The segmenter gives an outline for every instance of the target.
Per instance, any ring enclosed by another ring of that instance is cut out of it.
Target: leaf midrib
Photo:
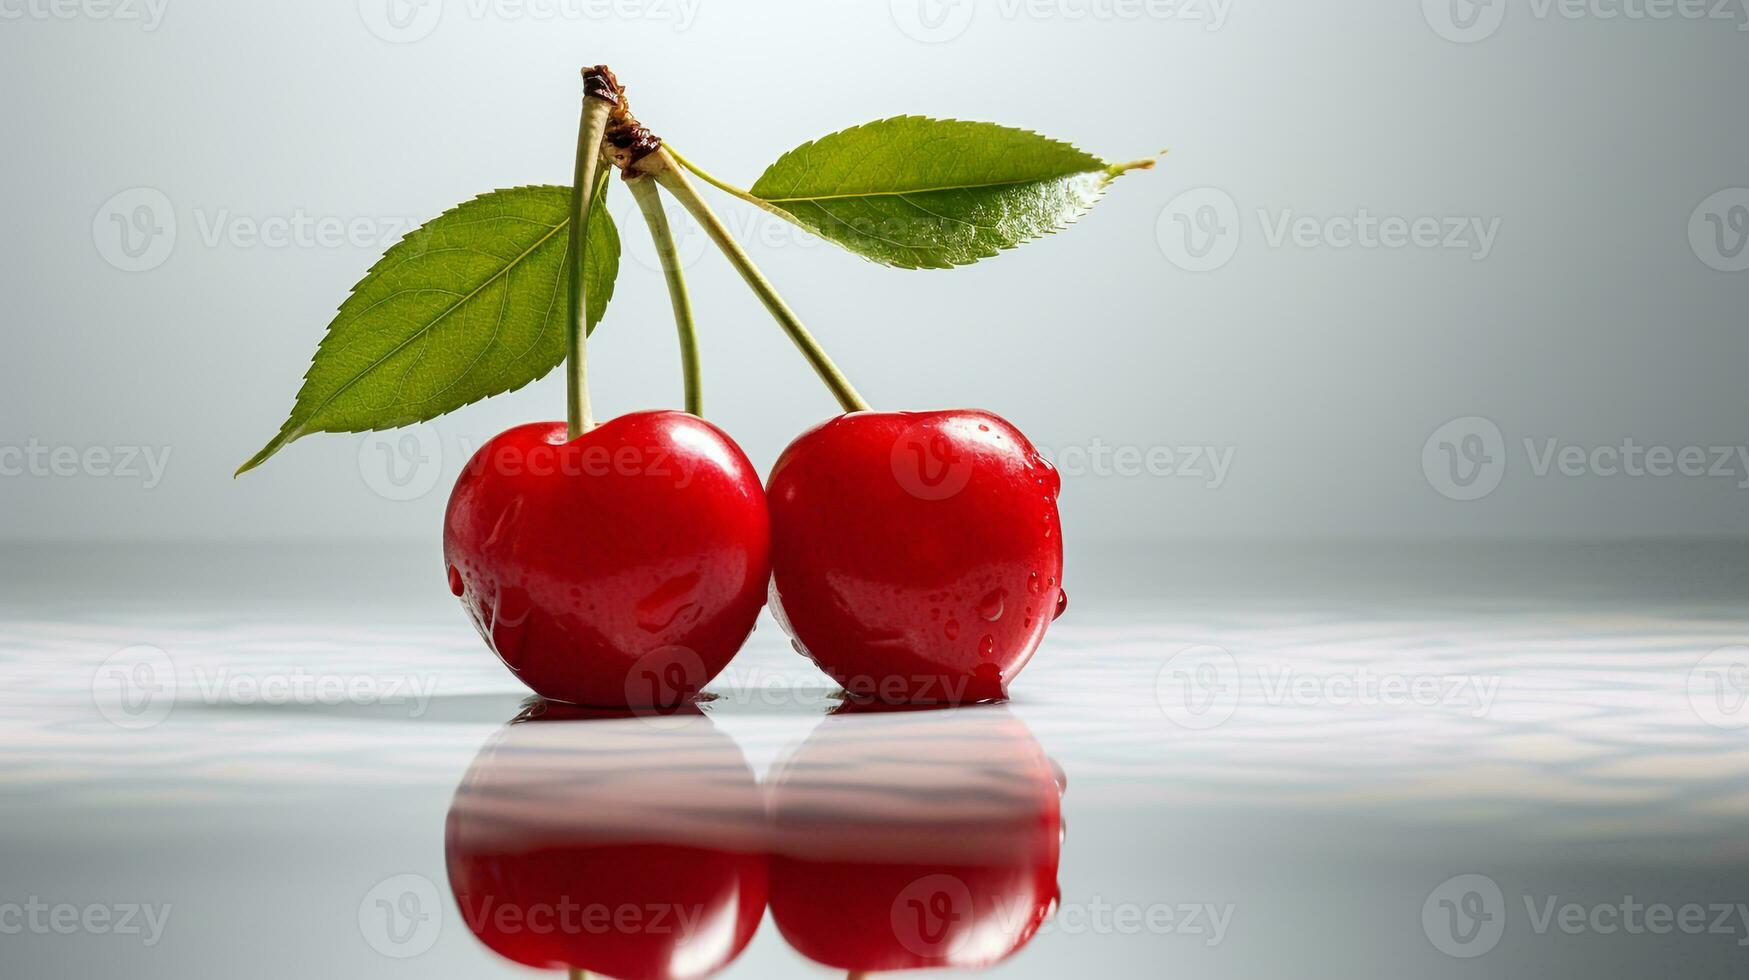
[[[1054,175],[999,181],[885,191],[873,191],[820,195],[805,195],[782,197],[760,197],[763,201],[774,204],[836,200],[871,197],[902,197],[906,195],[958,190],[975,190],[1065,179],[1069,177],[1098,172],[1105,168],[1096,167]]]
[[[519,264],[562,229],[568,226],[570,219],[566,218],[499,270],[495,272],[467,294],[458,299],[429,322],[358,372],[309,411],[302,428],[353,386],[413,342],[424,337],[449,315]]]

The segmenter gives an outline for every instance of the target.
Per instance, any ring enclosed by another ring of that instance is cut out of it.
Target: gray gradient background
[[[915,2],[700,1],[685,30],[671,19],[679,1],[632,3],[655,17],[541,15],[451,0],[426,38],[391,44],[367,28],[378,0],[254,4],[169,0],[156,27],[0,0],[0,205],[0,311],[9,351],[0,361],[0,445],[171,447],[163,483],[93,475],[0,477],[0,536],[9,539],[390,538],[433,542],[447,488],[469,448],[519,420],[563,417],[560,376],[439,420],[419,452],[441,468],[413,501],[384,498],[379,445],[355,435],[312,436],[236,483],[229,474],[278,427],[333,309],[379,248],[207,244],[203,225],[297,214],[387,222],[425,218],[490,187],[568,179],[581,63],[614,64],[645,122],[720,175],[747,184],[784,149],[837,128],[900,112],[985,119],[1038,129],[1118,160],[1172,148],[1157,170],[1124,177],[1101,206],[1068,232],[956,273],[888,271],[774,226],[716,195],[758,260],[872,401],[884,409],[979,405],[1006,415],[1044,446],[1216,446],[1234,451],[1224,485],[1184,477],[1070,475],[1062,507],[1075,540],[1271,537],[1611,537],[1740,534],[1749,528],[1738,478],[1534,477],[1521,443],[1735,446],[1748,442],[1749,273],[1709,269],[1688,242],[1690,215],[1714,191],[1749,186],[1749,37],[1736,22],[1547,16],[1515,2],[1494,34],[1470,44],[1442,38],[1419,2],[1327,4],[1233,0],[1218,30],[1207,19],[1040,16],[997,0],[933,8],[964,31],[933,44],[908,36]],[[715,254],[690,269],[705,342],[708,409],[764,471],[789,438],[834,410],[829,397]],[[666,299],[638,226],[621,224],[632,253],[591,356],[598,413],[677,404],[679,380]],[[1271,247],[1255,214],[1350,215],[1362,208],[1379,215],[1500,219],[1493,252]],[[1422,444],[1445,421],[1477,414],[1499,424],[1510,456],[1500,489],[1475,502],[1447,500],[1423,476]],[[1171,263],[1160,243],[1169,201],[1203,185],[1229,193],[1242,219],[1237,254],[1219,270],[1193,274]],[[155,187],[173,204],[175,249],[151,271],[124,273],[104,260],[103,211],[112,194]]]

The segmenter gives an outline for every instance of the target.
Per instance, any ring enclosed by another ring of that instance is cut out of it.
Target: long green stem
[[[568,385],[567,416],[569,438],[574,439],[593,428],[588,392],[586,345],[588,328],[585,280],[585,261],[588,219],[591,212],[601,170],[600,150],[611,107],[610,103],[593,95],[585,95],[582,106],[572,192],[569,234],[571,265],[567,271],[569,314],[567,373]]]
[[[664,144],[664,148],[673,159],[691,173],[708,184],[743,201],[753,204],[769,211],[778,211],[773,206],[744,189],[719,178],[699,166],[670,145]]]
[[[665,148],[655,151],[645,169],[691,213],[785,331],[835,397],[846,412],[867,411],[869,406],[754,264],[708,204],[701,198],[681,167]]]
[[[643,215],[655,245],[665,277],[676,323],[684,378],[686,411],[697,416],[703,416],[702,383],[699,349],[692,307],[679,256],[655,180],[649,176],[633,175],[626,182]]]

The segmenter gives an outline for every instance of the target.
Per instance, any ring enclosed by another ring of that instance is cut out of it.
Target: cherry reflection
[[[847,704],[780,763],[765,783],[773,830],[770,887],[771,914],[786,941],[808,959],[855,975],[918,968],[982,968],[1008,958],[1028,943],[1055,906],[1062,825],[1060,807],[1063,779],[1025,725],[1004,708],[991,706],[943,710],[895,711],[872,705]]]
[[[625,980],[675,980],[710,976],[738,957],[756,930],[766,906],[765,816],[757,782],[738,747],[693,706],[667,716],[629,716],[538,702],[504,727],[478,755],[457,790],[446,823],[446,856],[450,885],[464,923],[483,944],[506,959],[535,968],[582,971]]]
[[[738,747],[693,705],[671,715],[639,717],[537,702],[482,749],[458,789],[448,817],[446,843],[451,888],[464,923],[486,947],[519,964],[631,980],[704,977],[726,968],[746,948],[768,904],[784,941],[811,961],[856,975],[922,968],[982,969],[1025,947],[1054,908],[1062,823],[1060,805],[1063,778],[1024,724],[1003,707],[911,710],[847,702],[774,767],[762,793]]]

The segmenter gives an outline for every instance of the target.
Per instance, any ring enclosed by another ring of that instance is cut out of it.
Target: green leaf
[[[756,202],[825,238],[874,261],[903,268],[945,268],[971,263],[1057,230],[1084,214],[1103,194],[1110,181],[1130,169],[1152,166],[1152,159],[1114,165],[1067,144],[1027,131],[985,123],[906,116],[882,120],[832,134],[791,150],[766,170],[748,192]]]
[[[556,367],[566,357],[568,320],[565,289],[571,188],[562,186],[528,186],[490,192],[445,212],[392,246],[353,289],[318,347],[291,412],[278,434],[236,472],[255,468],[291,441],[314,432],[351,432],[391,428],[431,419],[486,397],[522,387]],[[617,233],[599,193],[590,214],[586,255],[587,319],[591,331],[602,317],[615,285],[620,249]]]

